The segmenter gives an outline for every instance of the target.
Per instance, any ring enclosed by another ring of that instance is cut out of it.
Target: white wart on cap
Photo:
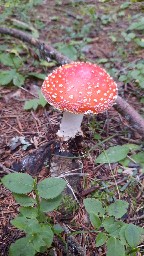
[[[65,141],[75,136],[77,133],[81,133],[80,125],[82,120],[83,114],[90,113],[98,114],[105,111],[111,107],[114,103],[117,97],[117,85],[106,71],[100,67],[95,64],[82,62],[72,62],[74,63],[64,65],[58,68],[45,79],[42,86],[42,92],[47,101],[56,108],[70,113],[65,113],[60,126],[60,130],[58,132],[58,136],[63,137]],[[73,128],[74,118],[72,121],[73,115],[75,116],[78,126],[75,124]],[[73,114],[80,114],[80,122],[78,116]],[[66,119],[71,119],[69,121]],[[71,117],[68,116],[71,115]]]

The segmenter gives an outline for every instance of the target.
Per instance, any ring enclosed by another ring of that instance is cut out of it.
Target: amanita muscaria
[[[73,138],[78,134],[82,134],[81,128],[81,124],[84,114],[92,113],[95,114],[101,113],[109,109],[114,103],[117,97],[117,85],[106,71],[100,67],[98,65],[86,62],[75,62],[63,65],[55,70],[50,74],[46,78],[43,83],[42,88],[42,92],[48,103],[52,105],[56,108],[63,111],[63,117],[60,125],[60,129],[57,133],[58,136],[63,138],[64,142],[71,138]]]

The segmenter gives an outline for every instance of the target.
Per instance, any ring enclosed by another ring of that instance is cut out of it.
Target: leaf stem
[[[39,221],[41,221],[42,213],[41,215],[40,204],[40,200],[37,188],[37,179],[34,179],[34,190],[36,197],[36,201],[38,213],[38,217]]]

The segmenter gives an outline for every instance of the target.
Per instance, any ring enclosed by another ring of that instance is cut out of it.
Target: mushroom
[[[87,62],[71,62],[73,63],[62,65],[64,66],[59,67],[50,74],[46,78],[43,83],[42,88],[42,93],[47,101],[56,108],[60,110],[64,111],[62,120],[60,125],[60,129],[57,133],[58,136],[63,138],[64,142],[74,137],[79,134],[82,134],[81,128],[81,124],[84,114],[92,113],[95,114],[101,113],[105,111],[111,107],[114,103],[117,97],[117,85],[106,71],[102,68],[95,64]]]

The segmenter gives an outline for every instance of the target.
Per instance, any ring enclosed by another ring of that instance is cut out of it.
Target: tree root
[[[42,54],[42,58],[43,57],[46,59],[50,58],[56,60],[60,65],[71,62],[71,60],[65,56],[61,54],[52,47],[46,44],[42,41],[37,39],[35,39],[30,35],[20,31],[16,29],[11,29],[3,27],[0,27],[0,33],[2,34],[9,35],[13,37],[21,40],[39,49]],[[130,128],[132,128],[136,130],[143,138],[144,136],[144,120],[140,114],[131,106],[123,99],[119,96],[118,96],[116,101],[116,105],[114,105],[114,108],[131,124]]]

